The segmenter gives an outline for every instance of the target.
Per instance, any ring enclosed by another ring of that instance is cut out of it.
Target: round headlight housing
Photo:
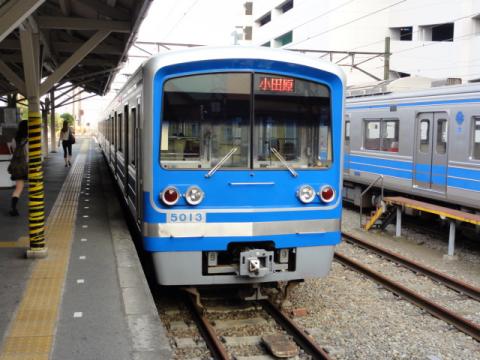
[[[175,186],[169,186],[163,190],[161,194],[161,199],[166,205],[170,206],[175,205],[178,201],[180,197],[180,194]]]
[[[308,185],[303,185],[298,189],[297,194],[297,196],[301,202],[306,203],[304,204],[311,203],[315,198],[315,191],[312,186]]]
[[[201,188],[197,186],[192,186],[187,189],[187,190],[185,194],[185,199],[188,204],[192,205],[196,205],[200,204],[203,200],[205,195]]]
[[[329,185],[325,185],[321,187],[319,194],[319,196],[323,202],[328,203],[332,202],[335,198],[335,190]]]

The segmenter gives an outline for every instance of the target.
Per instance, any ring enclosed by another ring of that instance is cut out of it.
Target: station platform
[[[44,259],[27,259],[25,255],[28,247],[28,196],[26,188],[19,202],[20,217],[8,216],[12,189],[0,189],[0,304],[0,360],[43,360],[128,359],[143,360],[171,358],[171,349],[126,224],[108,170],[97,145],[92,139],[78,139],[73,148],[74,156],[71,168],[65,168],[62,153],[50,153],[44,164],[46,212],[46,237],[48,256]]]

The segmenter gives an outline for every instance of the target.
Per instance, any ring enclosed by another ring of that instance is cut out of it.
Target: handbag
[[[24,148],[28,140],[26,140],[15,148],[9,165],[7,170],[11,175],[12,180],[25,179],[28,175],[28,170],[27,157]]]
[[[76,140],[74,135],[72,133],[70,129],[69,131],[69,135],[68,140],[71,144],[75,144]]]

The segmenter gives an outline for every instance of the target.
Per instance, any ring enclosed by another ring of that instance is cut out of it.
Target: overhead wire
[[[200,0],[195,0],[192,4],[183,14],[177,21],[164,37],[166,39],[173,31],[182,21],[185,17],[193,8]]]
[[[310,19],[298,25],[294,26],[291,30],[292,31],[309,23],[333,12],[353,2],[357,1],[359,0],[349,0],[342,4],[321,14]]]
[[[398,5],[407,1],[408,0],[400,0],[400,1],[369,13],[361,16],[345,23],[338,25],[334,27],[313,35],[307,37],[307,38],[288,44],[288,47],[290,47],[298,44],[312,39],[338,29],[344,27],[361,20],[381,12]]]

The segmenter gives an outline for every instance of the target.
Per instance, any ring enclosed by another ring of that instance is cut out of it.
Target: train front
[[[151,122],[146,121],[143,132],[145,141],[144,198],[144,247],[152,253],[158,281],[161,285],[193,285],[277,282],[325,276],[330,269],[335,245],[340,242],[341,195],[341,152],[343,97],[342,73],[331,65],[288,52],[265,50],[196,50],[150,62],[151,83],[145,80],[146,120],[151,110]]]

